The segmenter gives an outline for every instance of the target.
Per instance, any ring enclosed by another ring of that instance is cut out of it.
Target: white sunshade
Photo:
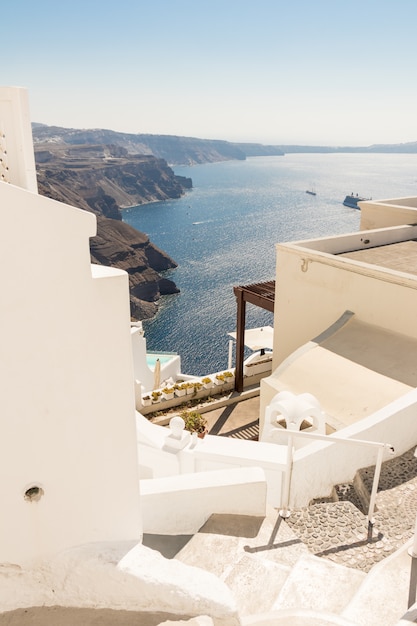
[[[160,360],[161,359],[157,358],[155,363],[154,372],[154,381],[153,388],[154,390],[159,388],[160,386],[161,365]]]
[[[265,326],[260,328],[250,329],[246,329],[244,335],[244,345],[254,351],[267,348],[268,349],[273,349],[273,336],[274,332],[272,326]],[[236,340],[237,336],[237,332],[229,332],[229,336]]]

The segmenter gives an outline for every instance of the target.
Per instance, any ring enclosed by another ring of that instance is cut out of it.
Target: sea
[[[179,267],[164,274],[180,288],[180,294],[161,297],[158,315],[143,323],[148,351],[175,352],[181,356],[182,373],[200,376],[226,369],[229,365],[230,332],[235,331],[237,310],[233,287],[275,279],[275,245],[280,242],[327,236],[358,231],[361,211],[342,206],[344,196],[353,193],[376,200],[417,195],[417,154],[367,154],[363,153],[323,154],[314,153],[267,157],[255,157],[242,161],[230,161],[174,168],[176,174],[193,178],[193,188],[179,199],[127,208],[123,212],[123,221],[148,234],[151,241],[174,259]],[[273,314],[249,304],[246,308],[246,329],[273,324]],[[232,367],[236,349],[232,342]],[[307,194],[306,190],[314,190],[316,195]]]

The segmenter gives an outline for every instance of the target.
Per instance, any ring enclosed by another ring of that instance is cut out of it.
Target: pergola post
[[[245,319],[246,317],[246,303],[244,299],[242,289],[238,287],[234,289],[237,301],[237,321],[236,344],[236,357],[235,380],[235,389],[238,393],[243,391],[243,372],[244,350]]]
[[[243,382],[244,373],[243,370],[245,338],[246,314],[246,302],[247,302],[274,313],[275,289],[275,281],[270,281],[244,286],[233,287],[237,302],[237,318],[236,341],[236,355],[235,378],[235,391],[242,392],[244,387]]]

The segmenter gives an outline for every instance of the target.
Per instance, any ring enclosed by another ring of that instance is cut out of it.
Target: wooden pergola
[[[244,350],[244,344],[246,320],[246,303],[248,302],[273,313],[275,300],[275,281],[266,281],[268,282],[257,283],[244,286],[233,287],[237,302],[237,319],[236,342],[236,351],[235,390],[239,392],[243,392],[243,372]]]

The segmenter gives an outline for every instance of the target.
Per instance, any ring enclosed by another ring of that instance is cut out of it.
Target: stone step
[[[407,611],[410,580],[411,557],[408,552],[412,544],[411,540],[394,553],[374,566],[341,615],[350,620],[363,626],[386,625],[391,626],[398,623],[400,619]],[[406,624],[417,623],[409,618]]]
[[[229,515],[213,515],[200,530],[178,553],[175,558],[186,564],[202,568],[214,574],[224,581],[232,590],[242,615],[249,615],[270,610],[277,598],[293,566],[302,554],[306,554],[308,550],[281,518],[276,509],[269,509],[266,518]]]
[[[272,611],[287,609],[300,609],[324,612],[338,615],[345,609],[360,587],[366,576],[364,572],[343,566],[313,555],[302,555],[292,569],[283,586],[277,599],[272,607]]]
[[[367,576],[364,568],[348,567],[333,561],[329,556],[357,549],[363,553],[365,543],[366,519],[349,501],[310,506],[300,522],[293,524],[301,511],[293,512],[288,520],[283,520],[276,509],[269,509],[266,518],[231,515],[212,515],[195,536],[163,538],[169,543],[161,550],[161,537],[144,536],[144,543],[160,550],[169,558],[176,558],[184,563],[202,568],[216,575],[230,587],[236,600],[243,623],[266,626],[278,624],[308,624],[322,626],[354,624],[390,626],[397,622],[384,619],[382,615],[387,586],[392,592],[390,598],[390,618],[401,615],[406,583],[401,580],[402,595],[396,593],[396,584],[399,580],[397,571],[404,572],[404,562],[398,571],[395,562],[383,572],[382,567],[390,562],[387,558]],[[329,538],[329,528],[334,530],[335,522],[346,521],[346,528]],[[321,545],[320,556],[311,552]],[[375,596],[376,607],[368,600]],[[372,621],[378,611],[378,622]],[[408,560],[404,553],[401,561]]]
[[[200,530],[179,551],[175,557],[184,563],[202,568],[216,575],[230,587],[237,602],[240,615],[249,616],[276,610],[300,608],[337,614],[345,608],[365,577],[365,573],[312,555],[304,543],[275,509],[270,509],[265,519],[246,516],[213,515]]]

